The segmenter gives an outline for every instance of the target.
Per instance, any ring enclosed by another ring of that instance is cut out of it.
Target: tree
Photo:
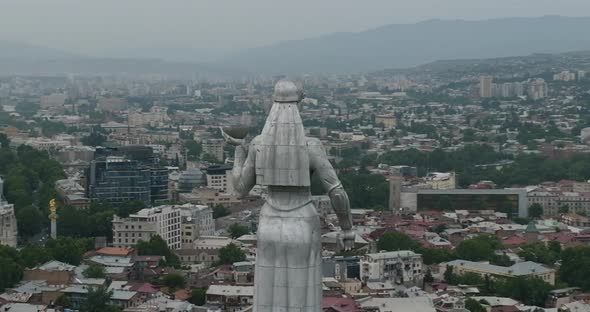
[[[197,160],[201,154],[202,152],[202,145],[199,143],[191,139],[184,141],[187,152],[188,158],[190,160]]]
[[[62,294],[54,301],[54,305],[58,307],[67,308],[72,308],[72,304],[68,297],[66,295]]]
[[[21,249],[20,254],[23,263],[26,268],[31,268],[33,267],[51,260],[51,256],[48,250],[44,247],[40,245],[34,244],[30,244]]]
[[[56,239],[51,239],[47,242],[45,246],[51,256],[51,258],[56,260],[74,265],[79,265],[82,259],[82,255],[89,250],[93,249],[93,239],[77,239],[69,237],[63,237],[61,236]]]
[[[458,258],[466,260],[475,261],[490,260],[494,255],[494,251],[502,246],[497,238],[491,236],[485,235],[480,235],[480,236],[470,239],[465,240],[458,245],[456,249],[456,254]]]
[[[232,264],[236,262],[245,261],[246,257],[245,253],[236,245],[231,243],[226,246],[220,249],[218,255],[219,259],[218,264]]]
[[[228,232],[229,232],[232,238],[237,238],[250,233],[250,229],[246,226],[242,225],[238,223],[234,223],[228,228]]]
[[[91,265],[83,271],[83,275],[87,278],[105,278],[106,276],[106,271],[104,267],[99,265]]]
[[[231,214],[231,211],[221,204],[217,204],[212,208],[213,210],[213,218],[216,219],[226,216]]]
[[[139,255],[157,255],[165,257],[165,265],[173,267],[180,267],[180,260],[176,254],[169,248],[166,242],[160,236],[156,235],[151,237],[149,242],[139,241],[136,246]]]
[[[390,251],[403,250],[416,250],[420,246],[419,243],[413,240],[408,236],[402,233],[398,232],[390,232],[382,235],[377,242],[377,246],[378,250]]]
[[[508,278],[503,282],[499,281],[496,286],[498,295],[500,296],[509,297],[518,300],[527,305],[543,306],[548,293],[554,288],[551,285],[538,278],[529,278],[517,277],[515,278]]]
[[[43,217],[39,209],[33,206],[26,206],[26,207],[18,209],[16,213],[19,234],[26,237],[30,237],[40,232],[42,228],[42,223]]]
[[[118,307],[107,304],[111,301],[112,294],[113,296],[113,291],[110,291],[106,288],[101,286],[99,287],[93,287],[89,288],[87,293],[86,300],[82,305],[81,310],[83,312],[110,312],[121,311]]]
[[[453,266],[447,265],[444,274],[444,281],[450,284],[457,284],[457,276],[458,275],[454,274]]]
[[[10,141],[6,134],[2,133],[0,133],[0,148],[9,148],[10,144]]]
[[[425,274],[423,281],[425,283],[430,283],[434,282],[434,278],[430,269],[431,268],[428,268]]]
[[[540,218],[543,214],[543,208],[540,204],[536,203],[530,206],[528,211],[529,213],[529,217],[532,219],[536,219]]]
[[[564,249],[561,253],[561,265],[559,268],[559,275],[562,280],[572,287],[580,287],[587,291],[590,290],[590,266],[588,265],[590,262],[590,247],[584,246],[577,247]]]
[[[473,298],[469,298],[465,300],[465,309],[469,310],[471,312],[485,312],[487,311],[485,307]]]
[[[558,212],[561,214],[565,214],[569,213],[569,206],[564,204],[565,205],[561,205],[558,209]]]
[[[196,288],[191,291],[191,294],[188,300],[189,302],[198,306],[202,306],[202,305],[206,304],[206,293],[207,289],[205,288]]]
[[[165,286],[172,290],[179,289],[184,287],[186,283],[184,276],[181,275],[176,273],[171,273],[161,278],[161,284]]]
[[[106,143],[107,138],[106,136],[98,132],[95,131],[84,137],[80,140],[83,145],[97,147],[95,146],[100,146],[104,144],[105,141]]]

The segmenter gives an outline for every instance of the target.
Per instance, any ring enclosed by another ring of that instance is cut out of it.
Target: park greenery
[[[64,237],[59,237],[56,239],[50,239],[44,246],[32,244],[26,246],[20,250],[6,246],[0,246],[0,291],[13,286],[21,280],[24,269],[33,267],[51,260],[58,260],[69,264],[76,265],[80,264],[83,254],[94,247],[92,239],[83,238],[79,239]]]
[[[180,268],[181,265],[180,260],[176,254],[169,248],[166,242],[160,236],[156,235],[152,236],[149,242],[139,241],[136,246],[139,255],[161,256],[165,257],[161,265],[171,267]]]
[[[246,257],[245,253],[236,245],[231,243],[226,246],[220,249],[218,253],[219,260],[217,264],[219,265],[228,264],[232,264],[236,262],[245,261]]]

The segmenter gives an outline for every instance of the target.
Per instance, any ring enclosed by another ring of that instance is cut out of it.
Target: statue
[[[255,279],[254,312],[321,312],[322,298],[321,246],[320,217],[312,202],[310,190],[312,175],[317,175],[323,187],[329,196],[338,218],[342,231],[338,236],[340,248],[348,251],[353,247],[355,235],[351,230],[352,224],[348,197],[327,157],[322,145],[318,139],[306,137],[297,104],[303,99],[303,92],[291,81],[279,81],[275,86],[272,106],[261,134],[252,139],[249,146],[245,143],[244,135],[232,136],[232,133],[241,132],[226,128],[221,130],[226,142],[236,146],[234,165],[232,173],[235,190],[242,195],[247,194],[255,184],[268,187],[268,199],[261,209],[257,237],[257,255],[255,267]]]
[[[56,221],[58,216],[57,213],[57,203],[55,199],[51,199],[49,202],[49,212],[50,210],[49,219],[51,220],[50,231],[50,235],[52,239],[56,239],[57,237],[57,228]]]

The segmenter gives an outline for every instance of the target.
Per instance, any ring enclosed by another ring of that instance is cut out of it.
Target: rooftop
[[[515,276],[525,276],[533,274],[537,274],[550,273],[555,271],[547,268],[540,264],[530,261],[523,262],[517,263],[509,267],[505,267],[494,265],[488,263],[476,262],[464,260],[455,260],[447,263],[449,265],[459,267],[463,267],[471,270],[478,271],[486,272],[492,274],[498,275]]]

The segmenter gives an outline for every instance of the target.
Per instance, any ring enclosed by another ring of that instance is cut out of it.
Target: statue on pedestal
[[[306,137],[297,104],[303,99],[303,91],[290,81],[279,81],[274,88],[273,104],[261,134],[246,144],[244,131],[234,131],[228,128],[221,130],[227,143],[236,146],[234,165],[232,173],[235,191],[246,195],[256,184],[268,187],[268,199],[261,209],[257,237],[257,255],[255,267],[255,275],[254,312],[320,312],[322,299],[321,241],[319,214],[313,204],[310,189],[312,175],[316,175],[330,198],[338,218],[342,231],[339,236],[340,249],[347,250],[353,248],[355,235],[352,231],[352,221],[348,198],[330,162],[319,139]]]

